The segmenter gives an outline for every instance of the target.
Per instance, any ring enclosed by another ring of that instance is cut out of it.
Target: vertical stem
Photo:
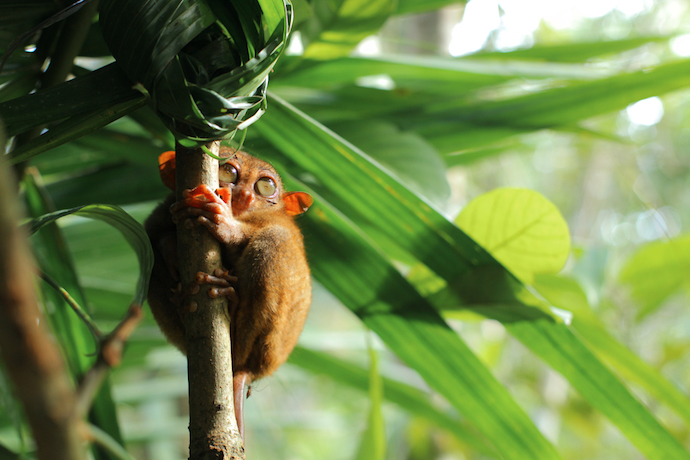
[[[22,402],[37,445],[38,460],[78,460],[86,458],[86,451],[79,430],[80,421],[75,415],[74,408],[76,396],[59,349],[47,329],[45,319],[39,310],[35,291],[34,276],[35,271],[25,235],[17,226],[19,214],[16,187],[5,159],[0,157],[0,353],[17,395]]]
[[[201,286],[200,291],[190,299],[196,303],[196,307],[185,313],[183,319],[186,331],[188,366],[190,418],[190,460],[220,459],[244,459],[244,450],[237,426],[234,412],[230,331],[226,298],[211,299],[207,294],[208,286]],[[220,244],[205,228],[195,225],[185,225],[183,220],[178,227],[178,258],[181,282],[185,286],[192,285],[197,272],[213,273],[216,268],[222,268]],[[186,149],[177,144],[176,149],[176,189],[180,200],[181,191],[203,184],[214,190],[218,187],[218,162],[200,149]],[[207,146],[214,154],[218,155],[219,143],[215,142]]]

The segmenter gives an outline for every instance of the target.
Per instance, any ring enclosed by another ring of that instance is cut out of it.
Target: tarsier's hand
[[[230,244],[237,222],[234,218],[230,202],[231,197],[229,189],[220,189],[216,193],[205,185],[200,185],[193,190],[183,190],[183,199],[170,207],[173,222],[177,223],[187,218],[196,217],[196,222],[206,227],[217,240],[223,244]]]

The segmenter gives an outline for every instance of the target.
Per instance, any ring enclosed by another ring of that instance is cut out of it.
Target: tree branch
[[[234,410],[229,316],[227,310],[227,300],[223,297],[213,299],[208,296],[208,286],[201,286],[200,292],[192,297],[194,307],[183,315],[187,341],[190,419],[190,460],[244,459],[244,448],[237,426]],[[213,273],[216,268],[221,268],[221,254],[219,242],[202,226],[178,224],[178,257],[181,282],[186,286],[192,285],[197,272]],[[215,190],[218,186],[218,162],[200,149],[186,149],[177,144],[176,149],[176,188],[179,201],[183,190],[193,188],[203,183]],[[219,143],[215,142],[207,146],[213,154],[218,155]]]
[[[15,392],[22,402],[36,442],[39,459],[68,460],[86,459],[86,453],[79,430],[79,422],[74,413],[75,394],[59,349],[46,328],[46,322],[39,309],[35,293],[34,268],[25,236],[17,225],[19,215],[14,180],[4,158],[0,158],[0,352],[10,378],[14,382]]]
[[[91,407],[94,398],[111,368],[119,364],[121,360],[124,345],[132,332],[143,316],[141,305],[133,304],[130,307],[126,316],[115,329],[102,340],[100,342],[98,357],[97,361],[87,372],[81,380],[78,388],[75,412],[80,419],[85,417]]]

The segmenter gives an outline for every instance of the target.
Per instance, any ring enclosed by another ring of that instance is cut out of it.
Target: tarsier
[[[311,196],[303,192],[284,192],[280,177],[271,165],[243,152],[221,147],[220,156],[225,160],[219,167],[219,189],[214,191],[205,186],[183,191],[183,199],[176,203],[173,193],[155,209],[144,225],[156,254],[147,298],[155,319],[170,342],[186,354],[185,330],[181,317],[190,293],[197,293],[201,284],[213,285],[208,291],[210,297],[227,296],[231,331],[235,411],[240,432],[244,438],[243,405],[245,385],[270,374],[285,362],[296,343],[304,324],[311,301],[310,271],[306,259],[302,235],[292,217],[305,211],[312,203]],[[177,249],[176,224],[187,221],[205,227],[221,244],[223,269],[213,274],[197,273],[196,285],[184,287],[180,285],[176,253]],[[174,152],[165,152],[159,159],[163,182],[174,190]]]

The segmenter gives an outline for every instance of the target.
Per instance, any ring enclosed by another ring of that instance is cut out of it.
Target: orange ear
[[[289,215],[293,216],[301,214],[307,211],[309,207],[313,204],[313,200],[312,196],[305,192],[286,192],[282,198],[285,204],[285,208],[288,214]]]
[[[166,151],[159,156],[159,169],[162,182],[166,186],[173,191],[175,191],[175,151]]]

